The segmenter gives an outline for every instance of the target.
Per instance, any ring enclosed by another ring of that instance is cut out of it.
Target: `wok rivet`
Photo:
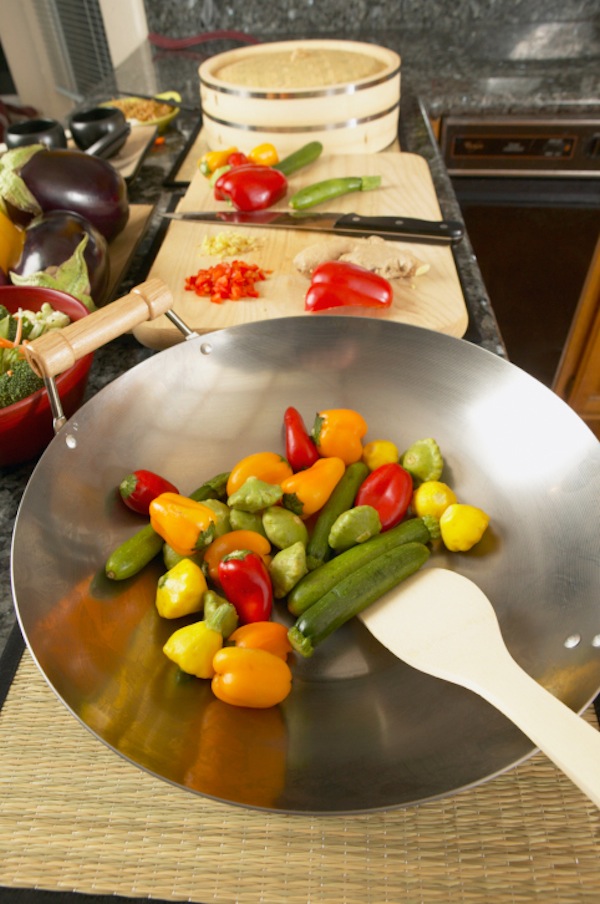
[[[212,352],[212,345],[209,343],[202,343],[200,347],[200,353],[206,355],[210,355]]]
[[[600,647],[600,634],[596,634],[592,639],[592,643],[591,641],[592,646],[597,648]]]
[[[564,642],[564,646],[568,649],[574,648],[580,644],[581,640],[581,635],[577,634],[574,634],[566,638]]]
[[[75,449],[77,446],[77,440],[75,436],[69,433],[65,438],[65,443],[69,449]]]

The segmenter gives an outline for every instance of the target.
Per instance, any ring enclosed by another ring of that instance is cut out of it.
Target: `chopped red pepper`
[[[390,308],[393,298],[393,290],[389,282],[381,276],[360,266],[347,262],[334,260],[318,265],[311,276],[311,284],[305,296],[305,311],[316,311],[343,306],[353,306],[383,308]]]
[[[307,432],[301,414],[293,407],[288,407],[284,414],[284,425],[286,458],[294,472],[309,468],[321,457],[314,442]]]
[[[405,515],[412,499],[413,489],[413,483],[411,475],[400,465],[396,463],[388,463],[380,466],[370,473],[360,487],[355,499],[355,506],[368,505],[376,509],[379,515],[383,531],[390,529],[399,523]]]
[[[283,173],[269,166],[250,164],[234,167],[221,175],[216,181],[214,187],[214,197],[218,200],[229,200],[237,210],[248,212],[268,208],[284,197],[288,188],[287,180]]]
[[[273,603],[273,594],[270,576],[261,556],[250,550],[237,550],[224,557],[220,562],[218,568],[219,581],[227,600],[236,608],[241,625],[261,621],[268,621],[271,615]]]
[[[227,300],[237,300],[250,297],[254,298],[260,297],[255,284],[266,279],[272,271],[262,269],[255,264],[251,264],[240,260],[235,260],[231,262],[221,262],[206,269],[202,269],[185,279],[185,291],[194,291],[197,296],[210,297],[211,302],[219,304]]]

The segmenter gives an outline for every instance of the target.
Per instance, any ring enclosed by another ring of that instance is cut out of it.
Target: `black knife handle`
[[[428,240],[454,244],[458,243],[464,236],[464,227],[461,222],[448,220],[432,221],[406,217],[376,216],[363,216],[351,213],[340,217],[335,224],[336,231],[359,232],[364,234],[371,231],[379,234],[386,233],[391,237],[395,236],[399,239],[403,236],[421,237]]]

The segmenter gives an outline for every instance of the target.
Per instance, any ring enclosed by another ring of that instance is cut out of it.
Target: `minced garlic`
[[[202,253],[213,256],[224,257],[238,255],[257,248],[257,242],[253,239],[239,233],[232,231],[226,231],[213,235],[209,235],[205,236],[202,242],[201,249]]]

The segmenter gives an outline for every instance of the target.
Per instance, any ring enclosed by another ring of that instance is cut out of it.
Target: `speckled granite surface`
[[[596,113],[600,111],[600,41],[596,2],[544,3],[545,16],[535,13],[536,6],[528,3],[458,3],[460,13],[439,15],[440,4],[403,0],[399,3],[336,2],[254,3],[170,2],[147,0],[150,30],[177,37],[219,28],[237,28],[270,40],[315,35],[317,25],[323,33],[382,44],[398,51],[402,58],[402,98],[400,142],[403,149],[423,155],[430,165],[444,217],[460,218],[460,210],[425,113],[435,116],[448,112],[542,112]],[[99,94],[106,96],[113,89],[146,92],[177,88],[189,106],[198,106],[197,66],[206,57],[239,44],[223,39],[171,53],[148,42],[119,67],[111,83],[99,87]],[[120,295],[145,277],[155,249],[156,236],[161,224],[159,213],[168,203],[174,191],[163,184],[198,123],[195,113],[181,114],[162,146],[151,151],[129,189],[132,202],[157,204],[156,211],[122,285]],[[11,532],[19,501],[35,463],[0,470],[0,651],[15,622],[9,578]],[[503,349],[494,318],[468,239],[455,250],[457,263],[470,316],[470,325],[466,338],[502,355]],[[150,354],[130,337],[123,337],[96,353],[90,377],[88,397]],[[285,9],[287,18],[275,20],[271,13]],[[390,27],[382,28],[388,10]]]

